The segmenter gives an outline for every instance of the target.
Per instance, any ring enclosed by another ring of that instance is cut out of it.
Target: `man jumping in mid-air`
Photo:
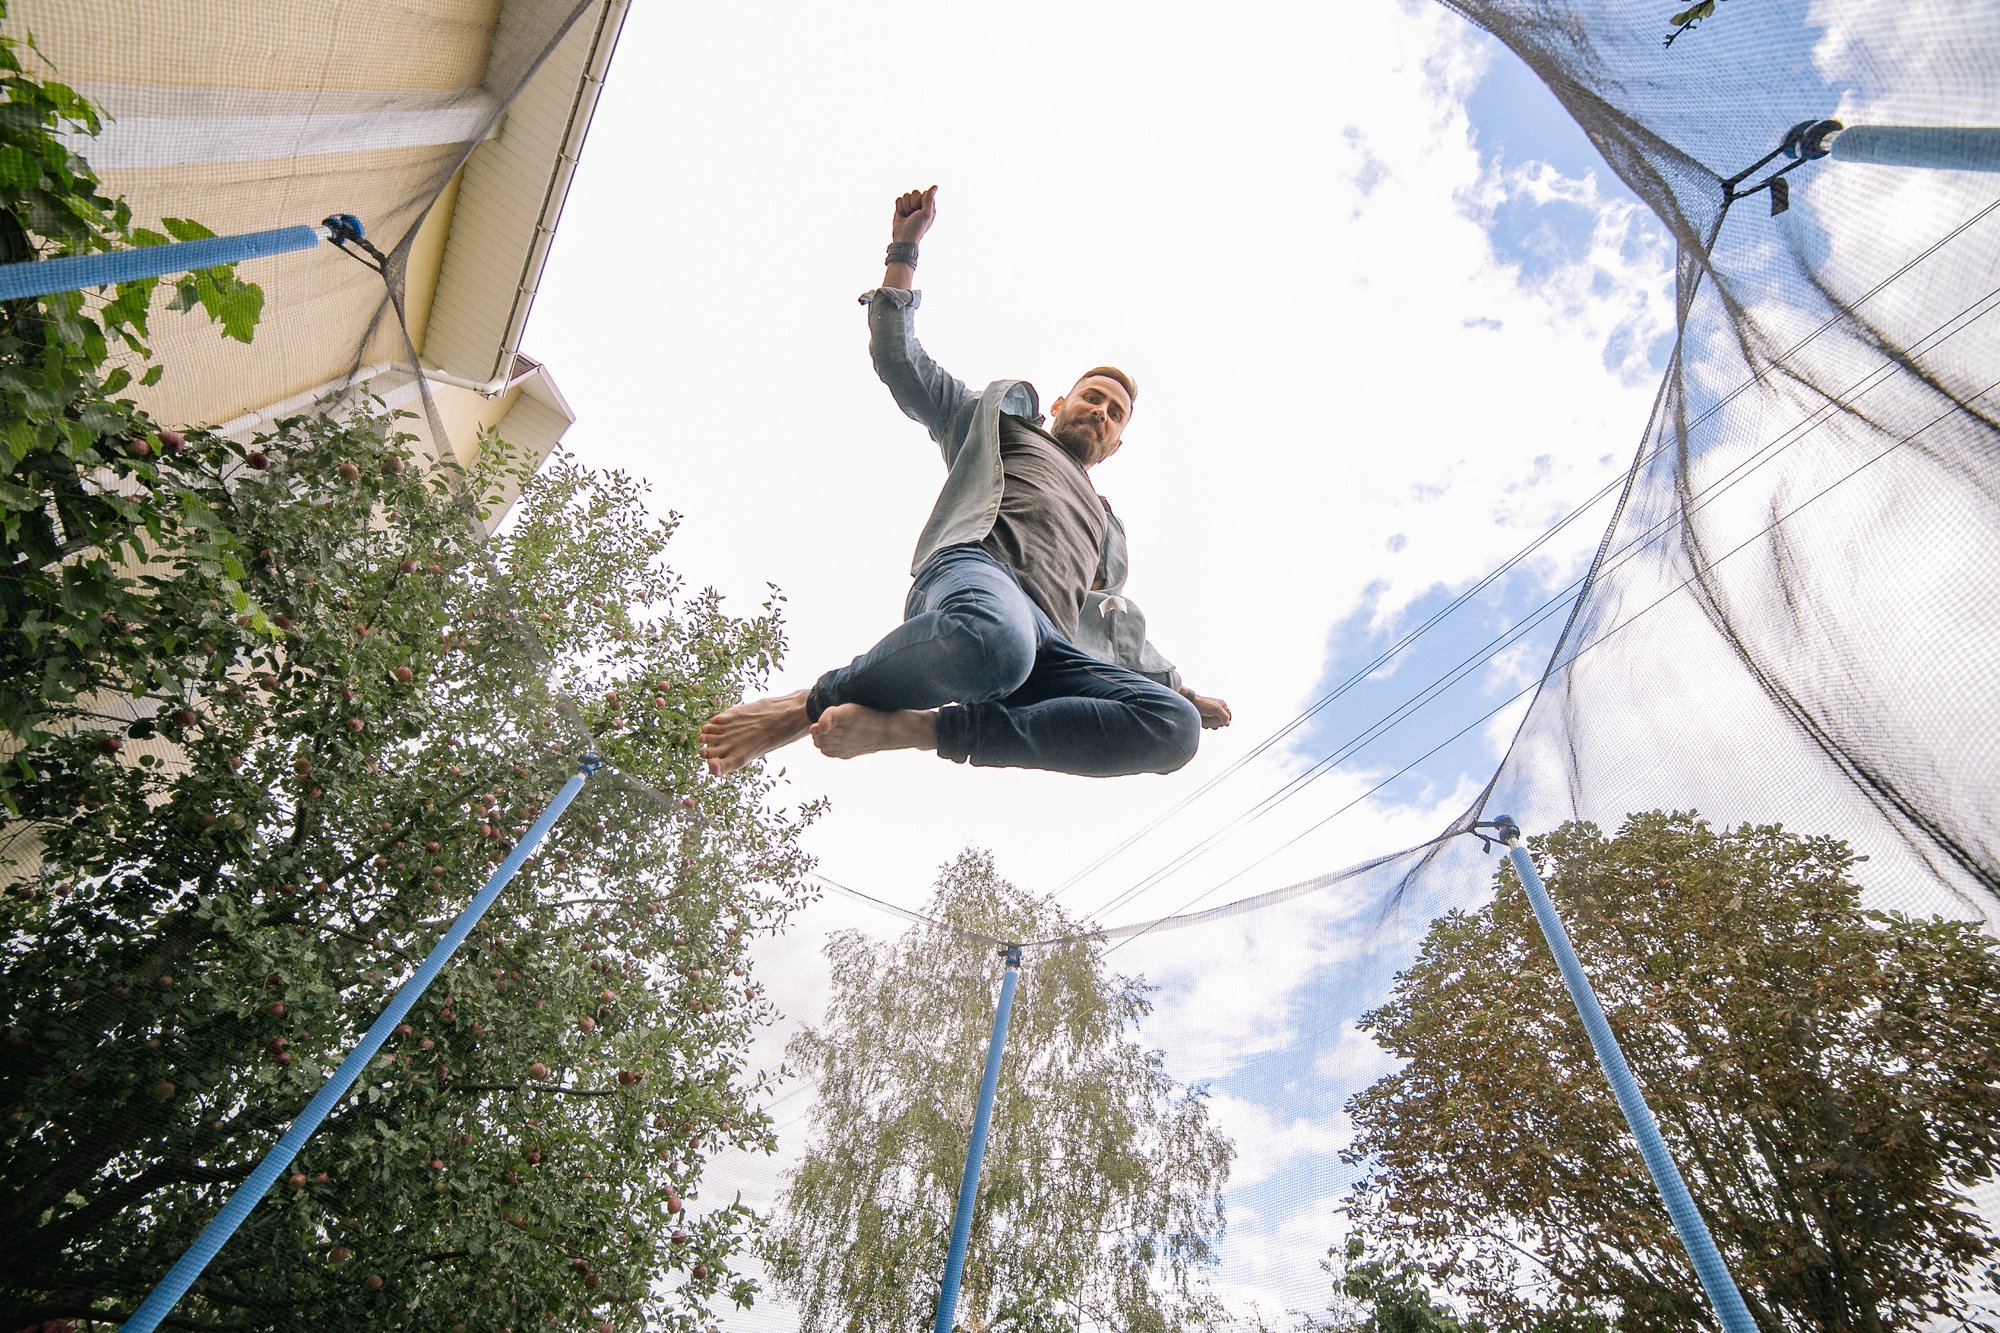
[[[935,220],[935,186],[898,198],[882,287],[865,295],[874,367],[906,415],[926,426],[941,449],[949,474],[919,541],[904,623],[853,663],[824,674],[811,689],[745,703],[717,714],[701,730],[701,751],[711,773],[727,773],[809,733],[820,751],[840,759],[891,749],[932,750],[951,761],[1102,776],[1174,771],[1194,756],[1201,727],[1222,728],[1232,720],[1226,703],[1182,688],[1177,671],[1145,641],[1143,616],[1121,593],[1128,567],[1124,528],[1091,485],[1086,471],[1118,451],[1137,396],[1132,379],[1111,366],[1090,369],[1055,403],[1045,430],[1032,384],[998,380],[976,394],[932,362],[914,337],[916,244]]]

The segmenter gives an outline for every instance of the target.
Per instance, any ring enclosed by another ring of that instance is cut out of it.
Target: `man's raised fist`
[[[907,192],[896,199],[895,214],[892,224],[892,240],[896,242],[917,242],[927,232],[936,216],[935,198],[938,187],[934,185],[925,190]]]

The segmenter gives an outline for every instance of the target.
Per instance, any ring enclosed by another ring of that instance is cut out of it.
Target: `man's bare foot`
[[[810,729],[815,747],[830,757],[845,759],[888,750],[905,749],[935,750],[937,743],[937,713],[933,710],[921,711],[905,710],[888,712],[871,709],[857,704],[840,704],[826,709]]]
[[[807,691],[801,690],[789,694],[752,701],[722,711],[707,722],[700,731],[700,752],[711,774],[718,775],[729,773],[776,749],[803,737],[808,731]]]

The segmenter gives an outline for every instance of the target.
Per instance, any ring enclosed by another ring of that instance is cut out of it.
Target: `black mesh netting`
[[[1777,817],[1839,831],[1882,861],[1878,889],[1905,881],[1926,907],[1939,890],[1988,913],[1994,864],[1986,740],[1977,723],[1994,644],[1977,610],[1993,526],[1978,518],[1993,496],[1994,177],[1812,162],[1792,174],[1791,208],[1774,219],[1762,193],[1724,209],[1725,181],[1773,151],[1793,124],[1832,116],[1850,124],[1954,126],[1989,120],[1994,63],[1977,10],[1906,15],[1877,27],[1862,13],[1810,24],[1798,8],[1738,6],[1692,32],[1666,62],[1639,7],[1594,21],[1462,7],[1519,52],[1558,95],[1624,179],[1670,227],[1679,245],[1680,340],[1616,519],[1529,721],[1482,807],[1520,806],[1535,825],[1677,803],[1724,819]]]
[[[1568,1016],[1534,1007],[1554,986],[1511,885],[1469,830],[1503,813],[1537,836],[1578,820],[1652,839],[1629,863],[1574,829],[1541,847],[1592,973],[1761,1328],[1980,1328],[1993,1317],[1995,1050],[1989,963],[1948,924],[1996,921],[2000,519],[2000,174],[1809,161],[1760,191],[1795,124],[1981,126],[2000,110],[2000,14],[1991,6],[1726,2],[1663,49],[1668,5],[1451,5],[1524,59],[1676,241],[1679,337],[1608,528],[1508,755],[1472,806],[1425,842],[1279,889],[1238,879],[1196,913],[1134,923],[1065,916],[1045,886],[1005,889],[972,857],[945,876],[987,902],[889,903],[806,874],[801,811],[774,812],[768,778],[703,779],[693,729],[771,670],[782,636],[648,571],[660,548],[629,493],[555,459],[535,483],[477,442],[534,365],[517,359],[521,291],[565,177],[505,165],[543,134],[555,162],[623,8],[508,4],[131,7],[10,3],[3,30],[117,119],[69,142],[114,194],[224,233],[356,213],[387,258],[384,274],[328,248],[257,269],[265,314],[247,347],[155,299],[149,357],[168,371],[131,409],[98,419],[37,394],[21,367],[76,330],[45,305],[6,313],[9,413],[83,424],[12,445],[6,950],[0,1140],[7,1189],[0,1332],[116,1326],[187,1247],[587,750],[610,762],[349,1099],[173,1315],[169,1327],[927,1328],[1000,965],[993,943],[1026,938],[1019,1063],[1004,1073],[959,1328],[1474,1327],[1580,1329],[1715,1327]],[[1667,812],[1843,839],[1860,861],[1754,838],[1724,847]],[[101,604],[89,534],[123,534],[100,574],[165,551],[181,562]],[[199,514],[235,486],[244,547],[223,549]],[[1835,909],[1844,869],[1864,906],[1913,918],[1908,935]],[[1072,986],[1092,972],[1136,981],[1095,1012]],[[154,87],[148,69],[207,64],[238,77]],[[496,295],[451,282],[452,264],[504,268]],[[1888,1218],[1944,1218],[1902,1250]],[[1425,1010],[1398,981],[1417,975],[1447,999]],[[158,428],[205,421],[169,458]],[[1400,1063],[1373,1036],[1408,1016]],[[1725,911],[1678,915],[1720,883]],[[627,562],[589,554],[609,525]],[[760,1251],[748,1215],[779,1218]],[[1712,1093],[1673,1081],[1698,1063]],[[53,234],[23,203],[24,237]]]

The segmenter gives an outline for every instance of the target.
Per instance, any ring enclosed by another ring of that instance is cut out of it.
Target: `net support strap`
[[[1493,822],[1530,901],[1537,920],[1648,1169],[1725,1333],[1757,1333],[1757,1329],[1704,1221],[1664,1143],[1655,1120],[1613,1034],[1515,822],[1503,815]]]
[[[455,953],[600,764],[595,755],[582,759],[578,773],[572,775],[425,959],[302,1112],[130,1318],[119,1333],[152,1333],[283,1173],[334,1107],[345,1098],[369,1063]]]
[[[960,1188],[934,1326],[934,1333],[951,1333],[987,1136],[1022,953],[1020,944],[1005,945],[1006,964],[978,1098],[965,1167]]]

